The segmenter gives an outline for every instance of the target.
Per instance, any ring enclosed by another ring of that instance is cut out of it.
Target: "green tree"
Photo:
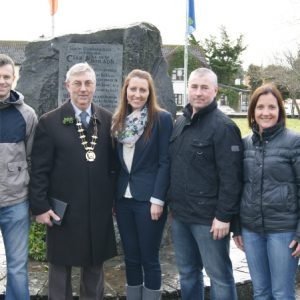
[[[189,37],[189,45],[193,46],[197,46],[200,47],[200,41],[197,41],[194,35],[192,34],[190,34]]]
[[[246,75],[247,75],[252,92],[253,91],[258,87],[262,85],[263,81],[263,68],[259,66],[252,64],[250,65],[249,66]]]
[[[240,56],[246,48],[243,44],[243,35],[240,35],[235,41],[231,40],[224,26],[221,26],[221,39],[219,42],[216,37],[212,36],[204,41],[202,45],[209,65],[213,71],[218,75],[219,82],[223,84],[234,85],[234,82],[238,75],[241,68],[241,63]]]

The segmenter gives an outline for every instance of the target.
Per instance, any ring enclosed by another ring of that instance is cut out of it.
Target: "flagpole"
[[[186,30],[185,37],[184,58],[184,93],[183,102],[184,106],[186,105],[188,101],[187,97],[188,73],[188,53],[189,39],[189,35],[196,30],[195,10],[194,1],[195,0],[186,0]]]
[[[55,34],[55,18],[53,14],[52,16],[52,38],[54,38]]]
[[[184,89],[183,102],[183,106],[185,107],[187,103],[187,82],[188,64],[188,46],[189,28],[189,0],[186,0],[186,26],[185,37],[184,56]]]
[[[58,0],[49,0],[50,8],[51,19],[52,25],[51,30],[52,28],[52,38],[56,37],[55,36],[55,13],[57,12],[58,6]]]

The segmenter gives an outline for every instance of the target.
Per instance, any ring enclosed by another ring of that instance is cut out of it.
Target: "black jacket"
[[[50,208],[48,196],[57,198],[69,204],[61,226],[47,227],[47,253],[49,262],[57,265],[80,266],[96,266],[116,255],[116,248],[112,214],[114,191],[113,179],[111,173],[114,160],[110,133],[111,121],[111,113],[92,104],[92,110],[97,126],[99,138],[94,150],[96,157],[93,162],[86,161],[86,152],[81,142],[75,122],[75,112],[69,100],[58,108],[43,115],[40,119],[35,136],[32,153],[32,170],[30,184],[30,202],[32,213],[38,215],[47,212]],[[94,133],[91,124],[87,130],[87,138],[90,142],[90,136]],[[73,120],[73,122],[64,124],[66,118]]]
[[[170,147],[171,163],[171,182],[169,192],[170,205],[173,216],[185,222],[192,223],[210,225],[215,216],[220,221],[227,222],[231,221],[232,217],[238,213],[241,188],[242,170],[242,142],[239,130],[235,123],[218,109],[215,100],[210,105],[202,109],[191,118],[192,109],[189,103],[185,108],[183,116],[179,117],[174,126]]]
[[[292,231],[296,230],[297,240],[300,241],[300,227],[299,223],[300,213],[300,135],[277,124],[277,125],[264,131],[261,139],[259,135],[255,130],[253,134],[244,138],[244,186],[241,205],[241,221],[242,225],[250,230],[257,232],[271,232]]]

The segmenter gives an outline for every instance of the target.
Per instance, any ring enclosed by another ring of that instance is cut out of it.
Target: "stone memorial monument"
[[[50,40],[35,41],[28,44],[25,51],[25,59],[21,68],[17,89],[24,94],[27,103],[33,107],[39,115],[55,108],[69,98],[64,85],[66,72],[73,64],[87,61],[95,70],[97,78],[97,87],[94,102],[113,112],[117,106],[124,77],[132,70],[136,68],[146,70],[152,74],[156,88],[160,105],[175,115],[176,110],[171,79],[167,74],[167,64],[162,55],[160,31],[154,26],[147,23],[137,23],[124,28],[107,29],[85,34],[71,34],[54,38]]]

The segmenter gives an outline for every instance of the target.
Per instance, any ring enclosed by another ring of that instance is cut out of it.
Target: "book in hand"
[[[59,216],[60,218],[59,222],[52,218],[52,222],[57,225],[61,225],[61,224],[63,220],[64,215],[68,204],[67,203],[60,200],[56,198],[50,197],[50,203],[51,207],[55,214]]]

